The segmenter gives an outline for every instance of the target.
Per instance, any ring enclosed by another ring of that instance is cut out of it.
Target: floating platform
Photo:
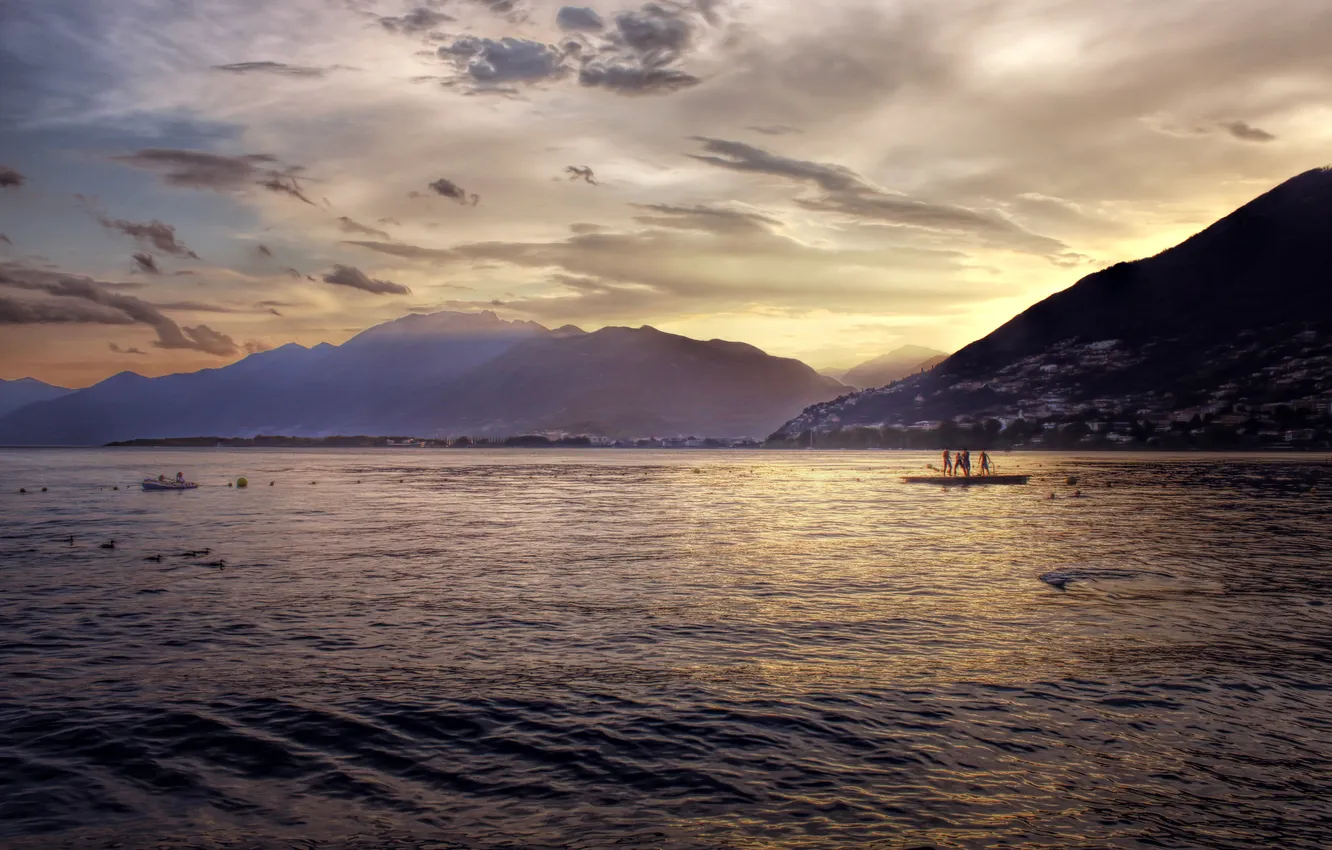
[[[1030,475],[986,475],[984,476],[905,476],[902,482],[914,484],[927,484],[939,486],[1007,485],[1024,485],[1028,483]]]
[[[151,478],[145,478],[142,482],[142,486],[145,491],[165,491],[188,490],[197,489],[198,484],[194,482],[180,482],[174,479],[168,479],[164,481]]]

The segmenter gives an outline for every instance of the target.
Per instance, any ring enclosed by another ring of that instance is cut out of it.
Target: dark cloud
[[[1069,248],[1056,239],[1029,232],[1016,223],[993,212],[983,212],[952,204],[928,202],[881,190],[845,166],[784,157],[747,143],[695,136],[709,155],[690,154],[693,159],[733,171],[771,175],[803,183],[812,183],[824,192],[822,196],[796,199],[796,203],[806,209],[883,222],[897,226],[968,234],[988,244],[1056,258],[1066,257]]]
[[[475,206],[479,203],[480,199],[479,195],[473,194],[469,195],[461,186],[446,178],[439,178],[427,186],[438,195],[457,201],[459,204]]]
[[[395,218],[389,217],[377,219],[377,224],[396,226],[401,226],[401,222]]]
[[[273,253],[271,249],[264,244],[258,244],[256,247],[256,252],[261,255],[267,257],[273,257]]]
[[[568,75],[569,69],[565,62],[565,54],[556,46],[532,40],[509,37],[494,39],[463,36],[438,49],[437,55],[454,63],[472,83],[485,88],[493,88],[514,83],[529,84],[558,79]]]
[[[296,198],[314,207],[314,202],[304,195],[295,176],[276,174],[259,181],[255,184],[274,192],[286,194]]]
[[[55,301],[31,301],[0,295],[0,325],[22,325],[76,323],[121,325],[134,323],[133,319],[115,310],[63,299]],[[4,274],[0,271],[0,283]]]
[[[639,11],[625,11],[615,15],[616,37],[619,42],[641,57],[645,64],[657,66],[676,61],[684,51],[692,44],[694,32],[692,23],[682,14],[682,9],[654,2],[645,4]]]
[[[174,276],[192,276],[196,274],[195,270],[185,269],[183,270],[178,270],[174,272]]]
[[[161,270],[158,266],[155,258],[151,254],[142,252],[132,254],[132,258],[136,264],[137,268],[141,271],[148,274],[157,275],[161,274]]]
[[[266,301],[261,301],[256,304],[256,308],[293,307],[304,306],[298,303],[275,300],[264,300]]]
[[[0,233],[0,243],[8,244],[9,245],[13,245],[12,241],[6,234]]]
[[[300,279],[306,276],[303,273],[292,267],[288,266],[281,269],[289,276],[295,279]]]
[[[14,263],[0,264],[0,285],[36,292],[66,300],[61,302],[67,304],[82,302],[120,313],[129,322],[119,319],[112,322],[97,320],[101,323],[137,323],[152,327],[157,333],[156,347],[167,349],[195,350],[219,356],[230,356],[240,350],[229,337],[203,325],[192,327],[181,327],[151,304],[138,298],[111,291],[106,284],[87,277],[28,267]]]
[[[111,341],[108,345],[109,350],[116,353],[131,355],[144,355],[147,353],[135,347],[131,346],[123,348],[115,343]]]
[[[642,67],[638,65],[621,64],[590,64],[582,68],[579,74],[579,81],[583,86],[604,88],[622,95],[645,95],[669,93],[696,85],[702,81],[697,76],[675,69]]]
[[[244,349],[247,354],[253,354],[268,351],[273,349],[273,345],[263,340],[254,340],[244,343]]]
[[[606,27],[603,19],[593,8],[566,6],[560,8],[556,16],[556,23],[562,30],[576,32],[600,32]]]
[[[456,21],[454,17],[431,8],[419,7],[404,15],[395,17],[384,16],[379,18],[380,24],[389,31],[411,34],[428,31],[441,24]]]
[[[112,156],[113,161],[159,174],[166,185],[217,191],[238,191],[254,186],[293,196],[309,204],[313,204],[302,192],[295,176],[302,167],[285,164],[270,154],[252,154],[231,156],[191,150],[153,148]]]
[[[1276,136],[1265,130],[1239,120],[1235,121],[1222,123],[1221,127],[1236,139],[1249,142],[1270,142],[1276,140]]]
[[[592,168],[588,166],[576,166],[570,165],[565,168],[565,172],[569,175],[569,180],[577,180],[581,179],[592,185],[598,185]]]
[[[6,166],[0,166],[0,189],[16,188],[22,185],[26,180],[25,176],[13,168]]]
[[[780,125],[752,125],[746,128],[764,135],[777,136],[803,132],[797,128],[778,124]]]
[[[392,237],[386,232],[360,223],[346,216],[338,218],[340,229],[344,232],[370,236],[387,240]]]
[[[191,259],[199,259],[198,255],[177,240],[174,227],[156,219],[145,223],[138,223],[120,219],[112,219],[100,214],[96,214],[97,219],[104,228],[120,232],[134,239],[146,247],[150,247],[168,255]]]
[[[712,19],[713,4],[649,2],[637,10],[619,12],[614,18],[614,29],[604,35],[591,53],[583,59],[578,78],[582,86],[603,88],[622,95],[664,94],[699,84],[701,79],[674,66],[693,48],[700,14],[707,20]]]
[[[283,315],[280,311],[275,308],[270,307],[265,309],[267,313],[277,317],[282,317]]]
[[[255,73],[260,73],[294,77],[321,77],[326,75],[329,69],[316,67],[294,65],[271,61],[252,61],[213,66],[215,70],[238,74]]]
[[[394,294],[403,295],[410,294],[411,290],[407,287],[387,280],[372,279],[356,267],[340,265],[335,265],[334,270],[323,275],[323,281],[327,283],[349,287],[376,294]]]
[[[813,182],[826,191],[831,192],[872,190],[870,186],[850,169],[839,165],[794,159],[773,154],[761,148],[741,142],[705,137],[694,137],[710,155],[689,154],[694,159],[734,171],[768,174],[795,180]]]

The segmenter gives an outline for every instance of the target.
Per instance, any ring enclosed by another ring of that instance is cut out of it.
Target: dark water
[[[1332,827],[1332,467],[1326,458],[1000,456],[1002,470],[1036,472],[1032,486],[948,491],[897,482],[934,458],[900,453],[95,451],[0,451],[0,847],[733,847],[1328,847]],[[138,476],[179,470],[209,486],[189,494],[133,490]],[[1087,499],[1070,499],[1062,478],[1077,465]],[[240,473],[253,482],[245,492],[223,486]]]

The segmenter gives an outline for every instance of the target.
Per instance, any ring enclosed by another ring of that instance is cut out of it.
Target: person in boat
[[[943,464],[943,468],[942,472],[944,476],[949,476],[953,475],[954,467],[950,450],[946,448],[943,452],[942,456]]]
[[[176,484],[184,484],[185,482],[183,477],[183,473],[178,471],[175,481]]]
[[[166,482],[166,478],[164,474],[159,474],[158,478],[158,482],[160,483],[164,483]]]
[[[982,450],[980,457],[980,474],[984,476],[993,474],[993,467],[987,451]]]

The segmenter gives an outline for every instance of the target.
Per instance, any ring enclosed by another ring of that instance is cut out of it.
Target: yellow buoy
[[[244,488],[248,486],[248,479],[242,476],[236,481],[236,486],[240,488]]]

